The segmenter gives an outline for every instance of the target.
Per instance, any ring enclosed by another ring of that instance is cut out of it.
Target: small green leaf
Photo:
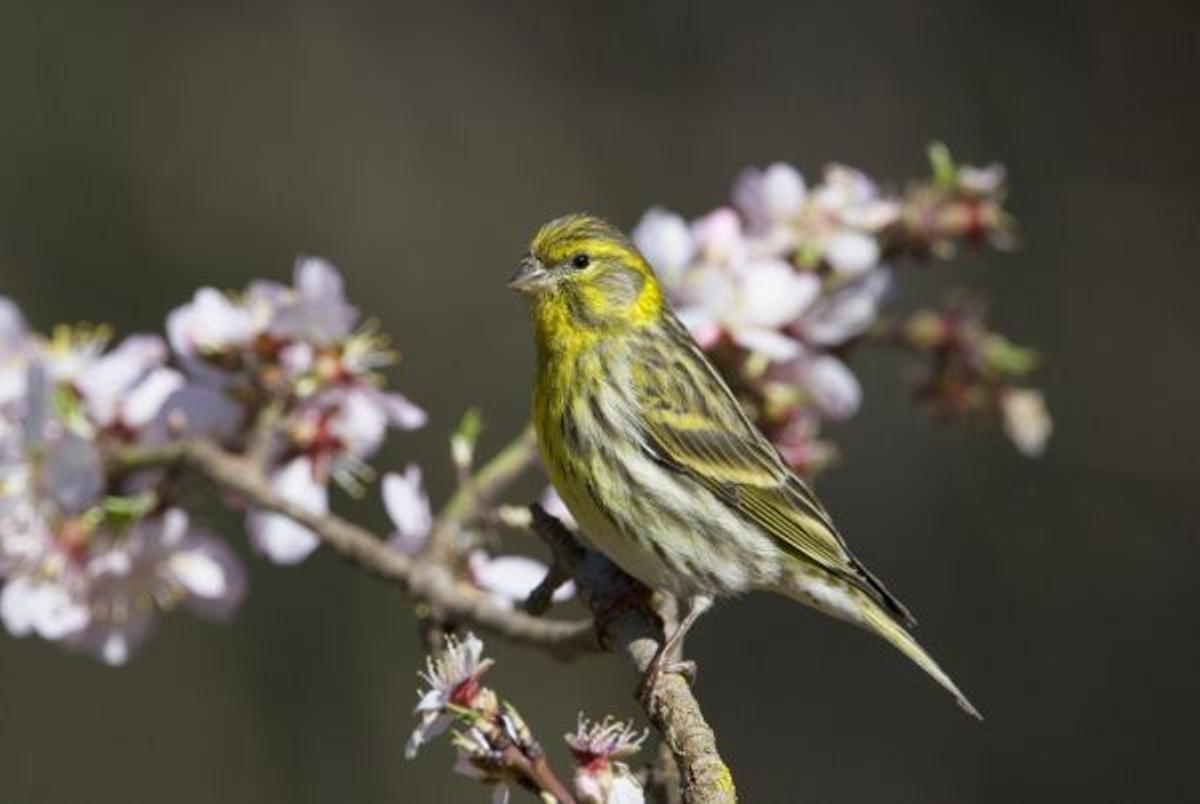
[[[475,448],[479,437],[483,429],[483,419],[479,409],[471,406],[464,414],[451,440],[451,456],[455,466],[462,468],[470,467],[473,462]]]
[[[931,166],[935,185],[944,189],[952,189],[956,187],[958,170],[948,146],[941,142],[935,141],[928,146],[928,156]]]

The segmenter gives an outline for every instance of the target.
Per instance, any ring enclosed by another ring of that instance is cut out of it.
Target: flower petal
[[[781,260],[765,260],[745,266],[737,307],[724,322],[731,328],[743,325],[772,329],[780,327],[795,320],[815,301],[820,291],[820,281],[810,273],[799,273]]]
[[[420,467],[410,463],[403,474],[387,473],[382,480],[382,494],[386,510],[396,529],[396,534],[388,541],[392,546],[407,554],[414,554],[423,546],[432,528],[432,513],[429,499],[424,490]]]
[[[803,317],[801,326],[805,341],[810,344],[830,346],[839,345],[867,330],[876,319],[879,303],[890,285],[890,274],[883,269],[869,273],[861,280],[840,289],[818,301]]]
[[[836,419],[843,419],[852,416],[860,406],[862,394],[861,388],[855,376],[842,361],[831,355],[819,355],[809,362],[804,372],[804,384],[818,406],[826,415]]]
[[[1006,433],[1020,452],[1031,457],[1037,457],[1044,453],[1047,442],[1053,430],[1053,424],[1043,394],[1039,391],[1032,389],[1012,389],[1003,393],[1000,398],[1001,410]]]
[[[824,256],[834,270],[846,276],[858,277],[877,265],[880,255],[880,248],[874,237],[861,231],[844,229],[837,232],[825,242],[823,250]]]
[[[655,207],[647,211],[632,232],[632,239],[643,255],[654,269],[665,287],[670,288],[676,285],[696,252],[689,227],[682,217],[663,208]]]
[[[510,605],[524,601],[546,576],[549,567],[540,561],[523,556],[511,555],[492,557],[482,550],[475,550],[468,557],[468,567],[472,579],[478,587],[489,593],[499,602]],[[574,595],[574,584],[567,583],[557,589],[552,600],[559,602],[569,599]]]
[[[305,559],[319,544],[319,539],[312,531],[281,514],[256,510],[252,510],[248,517],[248,528],[253,546],[274,562],[287,565],[295,564]],[[314,465],[308,457],[300,457],[295,459],[273,475],[271,481],[273,488],[286,499],[313,513],[324,514],[328,509],[328,493],[326,485],[317,479]]]
[[[761,354],[776,362],[781,362],[793,359],[799,356],[803,350],[802,344],[795,339],[774,330],[748,327],[741,327],[730,332],[734,341],[744,348]]]

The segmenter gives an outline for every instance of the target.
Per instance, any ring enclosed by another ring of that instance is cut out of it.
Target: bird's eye
[[[587,267],[590,263],[590,258],[588,254],[584,253],[578,253],[572,258],[571,263],[576,269],[582,269]]]

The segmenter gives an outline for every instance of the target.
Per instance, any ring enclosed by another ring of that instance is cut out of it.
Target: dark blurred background
[[[585,207],[630,227],[655,202],[693,216],[722,202],[742,166],[789,159],[814,178],[826,161],[845,161],[893,183],[925,172],[925,143],[942,137],[962,159],[1006,163],[1026,246],[1014,256],[984,255],[909,273],[900,305],[937,300],[945,287],[966,286],[987,297],[996,326],[1046,355],[1041,374],[1058,426],[1045,459],[1021,459],[996,429],[938,427],[909,404],[904,366],[883,355],[859,363],[867,395],[863,413],[835,431],[846,460],[821,480],[821,490],[861,555],[922,616],[921,638],[989,716],[982,726],[961,716],[937,687],[880,642],[781,600],[756,597],[720,606],[694,633],[700,693],[746,801],[894,802],[1125,801],[1183,797],[1191,786],[1196,714],[1197,430],[1197,223],[1200,171],[1196,97],[1200,15],[1194,3],[819,2],[762,4],[464,4],[442,10],[365,2],[5,2],[0,8],[0,292],[16,299],[40,329],[58,320],[109,320],[124,330],[160,328],[165,312],[202,284],[236,288],[257,275],[286,279],[296,252],[326,254],[346,271],[352,299],[382,320],[406,356],[397,384],[433,412],[428,429],[396,437],[378,465],[421,460],[437,499],[450,487],[445,434],[469,404],[483,405],[493,448],[524,421],[533,356],[522,304],[503,285],[532,228],[554,214]],[[486,791],[449,774],[450,747],[438,743],[413,764],[402,761],[420,656],[412,618],[391,592],[322,553],[295,570],[253,561],[251,595],[231,628],[173,615],[129,667],[116,671],[39,641],[0,640],[0,798],[6,802],[481,801]],[[500,663],[489,678],[520,706],[557,757],[577,710],[635,714],[629,671],[612,656],[567,666],[493,641]],[[376,528],[386,523],[374,500],[359,511]],[[217,520],[241,544],[237,521]]]

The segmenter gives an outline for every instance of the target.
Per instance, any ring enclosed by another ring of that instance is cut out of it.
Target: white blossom
[[[506,608],[512,608],[523,603],[546,576],[549,568],[545,563],[533,558],[517,555],[502,555],[494,556],[481,548],[468,553],[467,564],[469,578],[475,586],[488,593],[497,604]],[[572,598],[575,592],[574,581],[569,581],[556,589],[552,597],[553,602],[564,602]]]
[[[405,750],[406,759],[414,758],[423,744],[445,732],[454,719],[447,708],[450,703],[468,708],[479,693],[478,679],[492,666],[493,660],[482,656],[483,642],[470,632],[461,641],[452,635],[447,637],[445,648],[439,655],[427,657],[425,671],[418,674],[428,689],[418,691],[418,703],[413,711],[419,718],[419,724],[410,737]]]
[[[296,564],[308,557],[319,544],[319,538],[309,529],[283,514],[268,511],[252,510],[247,516],[247,526],[253,546],[260,552],[276,563],[287,565]],[[284,499],[314,514],[328,513],[328,499],[327,482],[319,476],[318,470],[310,457],[302,456],[293,459],[272,474],[270,478],[272,489]]]
[[[1043,395],[1040,391],[1024,388],[1015,388],[1004,391],[999,399],[1006,433],[1019,451],[1028,456],[1040,456],[1043,452],[1053,429],[1053,424]]]
[[[667,287],[675,286],[694,255],[695,247],[688,225],[681,216],[656,206],[647,211],[630,235],[638,249],[654,269],[660,280]]]
[[[565,739],[572,753],[576,766],[573,780],[576,793],[583,804],[641,804],[645,801],[642,787],[623,760],[638,752],[647,737],[648,731],[637,732],[631,724],[608,718],[598,722],[590,722],[580,713],[575,733],[565,735]]]
[[[387,473],[382,480],[382,495],[386,510],[395,529],[388,542],[392,547],[408,555],[414,555],[423,547],[432,529],[433,519],[430,502],[423,487],[421,468],[414,464],[409,464],[403,473]]]
[[[269,327],[273,335],[320,344],[330,343],[349,335],[358,317],[358,311],[345,298],[343,281],[337,269],[326,260],[316,257],[300,257],[296,262],[294,270],[294,288],[273,298],[276,306]]]
[[[174,508],[139,522],[120,538],[97,544],[86,562],[86,597],[90,619],[87,627],[68,636],[68,645],[93,653],[110,665],[123,665],[152,630],[158,613],[183,605],[209,618],[226,619],[241,601],[245,590],[244,570],[225,543],[203,530],[192,528],[185,512]]]

